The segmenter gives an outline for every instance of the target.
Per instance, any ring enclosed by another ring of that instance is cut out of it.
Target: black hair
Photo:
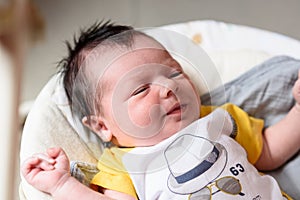
[[[130,26],[116,25],[110,21],[105,22],[101,21],[94,24],[87,29],[81,29],[80,32],[79,37],[74,36],[73,41],[73,46],[70,42],[66,41],[66,45],[68,50],[68,55],[64,58],[58,63],[59,71],[61,73],[63,85],[71,108],[72,114],[76,114],[80,118],[94,114],[93,111],[95,100],[91,93],[89,85],[92,84],[87,80],[82,80],[78,82],[76,78],[79,72],[81,67],[87,56],[93,49],[100,45],[105,41],[109,41],[115,44],[120,45],[124,45],[128,47],[133,43],[133,34],[138,33],[138,31],[136,31]],[[84,75],[86,76],[82,79],[88,79],[88,75]]]

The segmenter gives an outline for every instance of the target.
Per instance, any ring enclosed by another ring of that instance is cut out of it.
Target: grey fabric
[[[70,174],[80,182],[89,187],[91,182],[93,178],[99,171],[96,164],[86,162],[76,161],[71,161],[70,166]]]
[[[266,120],[265,121],[265,127],[272,125],[284,117],[294,104],[295,103],[292,94],[292,87],[297,78],[300,67],[300,61],[287,56],[278,56],[272,58],[257,66],[256,66],[236,79],[208,93],[201,96],[202,104],[205,105],[221,105],[227,102],[230,102],[240,107],[252,116]],[[283,190],[295,199],[300,199],[300,179],[298,178],[300,173],[300,151],[289,162],[282,167],[278,169],[268,173],[276,178]]]

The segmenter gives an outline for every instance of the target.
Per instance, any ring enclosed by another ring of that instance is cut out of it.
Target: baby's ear
[[[107,127],[103,121],[98,117],[94,115],[92,115],[88,117],[86,116],[82,118],[82,123],[92,131],[98,135],[104,142],[108,142],[111,141],[112,137],[112,133],[111,132]]]

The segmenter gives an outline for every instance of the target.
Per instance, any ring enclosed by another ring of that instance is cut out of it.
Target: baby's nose
[[[160,89],[160,96],[163,98],[167,98],[173,95],[175,95],[176,91],[178,90],[178,86],[177,85],[173,80],[168,79],[166,80],[162,83],[161,82]]]
[[[160,96],[163,98],[167,98],[173,95],[174,94],[172,90],[171,89],[166,87],[162,87],[160,91]]]

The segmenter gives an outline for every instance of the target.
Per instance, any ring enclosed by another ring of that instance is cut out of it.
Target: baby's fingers
[[[21,171],[24,176],[25,176],[31,172],[34,167],[35,166],[37,165],[39,161],[38,158],[34,157],[31,157],[26,160],[24,162],[21,166]]]
[[[295,83],[293,89],[293,95],[298,105],[300,104],[300,69],[298,72],[298,79]]]
[[[51,170],[54,168],[55,160],[46,156],[47,155],[41,154],[35,154],[35,155],[31,157],[24,161],[23,165],[22,166],[22,170],[23,174],[27,174],[31,172],[31,171],[36,169],[40,171]]]
[[[40,153],[36,154],[32,157],[35,157],[39,159],[41,161],[48,162],[50,164],[54,164],[56,162],[54,158],[48,156],[48,155]]]
[[[58,147],[55,147],[47,149],[47,153],[50,157],[55,158],[56,158],[61,155],[64,155],[65,157],[65,152],[61,149],[63,148]]]

